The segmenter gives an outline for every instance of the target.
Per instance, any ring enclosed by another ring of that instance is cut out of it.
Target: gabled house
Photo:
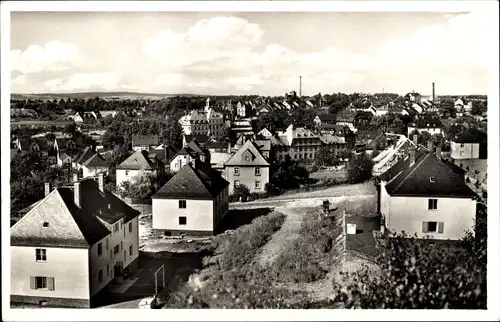
[[[335,116],[336,115],[328,114],[320,114],[315,117],[314,120],[313,120],[316,125],[317,126],[325,124],[335,124],[336,119]]]
[[[476,138],[467,133],[462,133],[458,135],[451,139],[450,143],[451,153],[450,157],[455,160],[472,159],[479,159],[480,142],[478,142]]]
[[[85,162],[91,158],[95,153],[95,151],[90,147],[86,147],[79,153],[75,156],[72,162],[72,167],[77,170],[81,169],[84,162]]]
[[[251,140],[247,140],[225,164],[225,179],[229,181],[229,193],[233,194],[235,188],[242,184],[246,185],[249,189],[251,193],[261,193],[265,192],[265,185],[269,182],[270,174],[270,164],[266,158],[262,154],[257,145]]]
[[[159,145],[159,139],[158,135],[133,135],[132,138],[132,150],[135,151],[148,150]]]
[[[155,154],[152,154],[147,151],[143,150],[139,150],[134,153],[119,165],[116,168],[116,187],[119,188],[124,181],[129,181],[134,179],[142,173],[150,173],[157,177],[161,174],[165,172],[165,165],[157,158]]]
[[[170,162],[175,155],[177,154],[178,150],[178,149],[170,145],[164,144],[160,144],[160,145],[156,147],[149,150],[150,154],[155,154],[157,158],[165,164],[165,166],[169,168]]]
[[[81,165],[82,173],[82,177],[84,178],[97,176],[99,173],[103,173],[107,175],[109,170],[109,166],[106,160],[98,153],[94,153],[91,157],[84,161]]]
[[[443,131],[443,125],[441,121],[439,119],[430,117],[420,117],[413,122],[408,124],[408,136],[410,136],[413,131],[423,132],[427,132],[432,135],[437,134],[444,134]]]
[[[266,138],[268,137],[272,137],[274,135],[266,128],[262,129],[262,130],[258,132],[257,136],[262,136]]]
[[[183,147],[187,146],[188,143],[192,141],[195,141],[202,145],[208,143],[206,142],[210,142],[210,138],[208,135],[204,135],[200,134],[202,135],[183,135],[182,138],[182,145]]]
[[[380,176],[379,199],[379,208],[382,215],[383,230],[387,229],[390,235],[403,232],[410,236],[416,234],[418,238],[444,239],[457,240],[463,238],[466,230],[472,230],[476,212],[476,194],[465,184],[465,171],[452,163],[440,157],[440,150],[435,154],[425,149],[416,149],[412,147],[409,154]]]
[[[127,272],[132,273],[137,269],[139,250],[138,217],[140,213],[130,207],[104,188],[104,179],[101,174],[96,181],[90,178],[77,181],[71,186],[58,187],[52,190],[49,183],[45,184],[45,197],[30,208],[25,216],[10,228],[11,278],[10,301],[39,305],[88,308],[93,306],[93,301],[102,289],[112,282],[119,283]]]
[[[322,124],[316,127],[319,132],[321,140],[327,145],[334,145],[335,147],[339,147],[351,149],[354,147],[355,140],[355,136],[349,127],[340,125],[332,124]]]
[[[209,152],[204,149],[201,144],[200,144],[195,140],[189,141],[189,143],[176,153],[176,155],[171,159],[170,164],[170,172],[177,172],[188,163],[192,162],[198,158],[201,162],[209,162]]]
[[[170,179],[152,198],[152,227],[154,231],[158,231],[168,236],[175,235],[212,235],[217,227],[228,211],[229,183],[221,176],[220,172],[213,169],[208,165],[196,160],[195,162],[187,164]]]

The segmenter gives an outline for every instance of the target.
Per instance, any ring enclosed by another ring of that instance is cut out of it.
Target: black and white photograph
[[[162,2],[27,2],[2,1],[2,118],[2,309],[4,320],[179,320],[391,320],[500,320],[498,270],[499,236],[498,3],[494,1],[424,1],[282,2],[278,1]]]

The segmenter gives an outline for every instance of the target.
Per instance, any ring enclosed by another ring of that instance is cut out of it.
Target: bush
[[[355,155],[349,160],[347,168],[347,175],[349,183],[360,183],[365,181],[371,178],[372,174],[373,163],[371,159],[367,155],[366,153],[361,153]]]
[[[265,190],[268,196],[272,196],[279,195],[281,191],[280,190],[276,185],[270,182],[265,184]]]
[[[249,188],[245,185],[243,184],[241,184],[234,188],[233,195],[236,199],[238,199],[242,198],[244,202],[250,196],[250,192]]]

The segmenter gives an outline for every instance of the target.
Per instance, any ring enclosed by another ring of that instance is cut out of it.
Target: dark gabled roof
[[[132,146],[154,146],[158,145],[159,141],[158,135],[133,135],[132,138]]]
[[[480,140],[476,137],[467,131],[465,131],[456,135],[451,141],[457,143],[480,143]]]
[[[355,116],[356,119],[360,118],[365,119],[369,119],[373,117],[373,114],[371,112],[365,111],[357,111],[355,115]]]
[[[386,138],[385,134],[381,129],[374,138],[366,145],[366,149],[369,150],[378,150],[383,141],[384,143],[386,139]]]
[[[477,195],[465,184],[463,173],[458,171],[455,166],[451,166],[449,162],[438,157],[434,154],[428,152],[416,160],[414,164],[410,166],[407,165],[402,172],[386,185],[386,189],[389,195],[394,196],[413,196],[436,197],[463,198],[472,198]],[[434,177],[434,182],[430,182],[430,177]]]
[[[186,144],[186,148],[190,149],[191,150],[195,153],[199,155],[205,155],[205,152],[201,146],[198,142],[197,140],[191,140]]]
[[[101,168],[108,167],[106,160],[104,160],[100,154],[96,153],[94,153],[91,157],[81,164],[84,166],[88,167],[89,168],[94,167],[98,168],[97,167]]]
[[[407,156],[404,158],[399,159],[399,161],[386,171],[379,176],[380,180],[383,181],[388,182],[390,181],[403,171],[409,167],[410,158]],[[421,147],[417,148],[415,152],[415,157],[417,163],[426,153]]]
[[[80,185],[82,201],[82,207],[78,208],[74,202],[74,187],[60,187],[53,190],[48,196],[31,206],[29,213],[22,217],[11,229],[11,245],[20,246],[48,246],[59,247],[88,248],[111,233],[101,220],[112,223],[124,217],[125,223],[131,219],[137,217],[140,213],[132,208],[108,191],[101,192],[96,181],[91,179],[80,180]],[[44,222],[50,223],[48,227],[43,227]]]
[[[150,154],[153,153],[157,156],[158,159],[165,163],[167,163],[177,154],[178,150],[174,147],[170,145],[164,145],[163,148],[152,148],[149,150]]]
[[[229,184],[226,180],[222,178],[221,173],[212,169],[207,165],[198,160],[195,160],[194,164],[189,163],[179,170],[153,197],[153,199],[183,198],[186,199],[212,199],[218,196],[222,190],[226,188]]]
[[[194,140],[195,140],[200,143],[205,143],[209,141],[210,139],[211,138],[207,135],[184,135],[185,142],[190,142]]]
[[[340,131],[344,131],[342,135],[351,133],[351,131],[348,126],[344,125],[332,124],[321,124],[317,126],[318,131],[319,130],[334,130],[336,134],[337,133]]]
[[[321,114],[316,116],[323,122],[334,122],[336,119],[335,115],[329,114]]]
[[[155,155],[145,150],[139,150],[131,155],[124,161],[116,167],[116,169],[129,170],[154,170],[158,168],[158,161]]]
[[[94,152],[91,147],[86,147],[85,149],[78,154],[77,155],[74,159],[73,162],[77,163],[78,164],[82,164],[85,162],[94,155]]]

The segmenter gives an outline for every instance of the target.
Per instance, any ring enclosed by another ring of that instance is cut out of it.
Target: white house
[[[250,140],[247,140],[229,160],[225,164],[224,171],[225,179],[229,181],[229,193],[232,194],[235,188],[243,184],[247,186],[252,193],[261,193],[265,192],[265,185],[269,182],[270,174],[270,164],[264,156],[257,145]]]
[[[466,185],[464,171],[450,162],[439,157],[433,153],[425,150],[412,148],[409,154],[380,176],[379,209],[382,215],[383,229],[387,229],[390,235],[403,232],[412,237],[415,233],[418,238],[444,239],[457,240],[465,236],[465,231],[473,229],[476,210],[476,194]]]
[[[224,180],[219,172],[210,168],[211,167],[197,160],[194,162],[186,165],[169,180],[152,198],[152,229],[162,232],[166,235],[212,235],[220,222],[228,212],[228,182]]]
[[[147,151],[137,151],[116,167],[116,187],[119,188],[124,181],[130,181],[138,177],[142,173],[150,173],[156,176],[164,172],[164,164],[153,154],[151,154]]]
[[[139,245],[138,222],[139,212],[131,208],[110,192],[104,189],[104,180],[101,175],[98,181],[87,179],[74,182],[73,186],[59,187],[51,191],[50,185],[46,183],[45,192],[46,196],[33,207],[27,214],[11,227],[11,302],[17,302],[60,307],[74,307],[89,308],[97,294],[113,280],[120,282],[127,271],[134,272],[138,266]]]
[[[107,174],[109,170],[109,167],[106,161],[99,153],[94,153],[90,158],[82,163],[81,166],[83,177],[84,178],[95,176],[96,176],[100,173],[102,173]]]
[[[471,159],[478,159],[479,157],[480,143],[476,139],[469,135],[465,133],[458,135],[450,141],[451,154],[450,157],[456,160]]]
[[[408,136],[410,136],[413,131],[423,132],[427,132],[432,135],[437,134],[444,134],[443,131],[443,125],[439,119],[422,118],[418,118],[413,122],[408,124]]]
[[[159,145],[159,139],[158,135],[133,135],[132,138],[132,150],[134,151],[149,150]]]
[[[179,151],[177,153],[171,160],[169,166],[171,172],[176,172],[183,168],[187,164],[192,162],[197,159],[203,162],[205,162],[207,158],[207,154],[200,146],[197,141],[194,140],[189,142]]]

